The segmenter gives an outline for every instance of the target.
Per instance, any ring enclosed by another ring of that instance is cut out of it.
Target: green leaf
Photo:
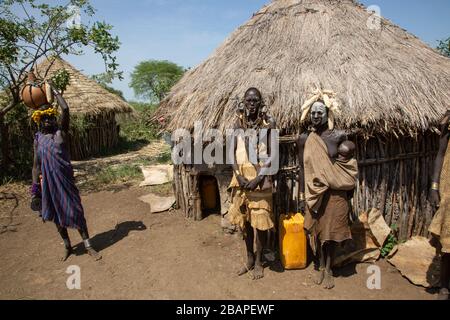
[[[383,246],[380,251],[381,251],[381,255],[382,257],[386,257],[398,243],[398,241],[396,237],[391,233],[386,240]]]
[[[439,44],[437,48],[438,51],[445,56],[450,57],[450,37],[445,40],[443,40],[439,41]]]
[[[65,91],[70,82],[70,75],[67,70],[63,69],[61,69],[54,73],[54,74],[51,79],[56,89],[60,91]]]

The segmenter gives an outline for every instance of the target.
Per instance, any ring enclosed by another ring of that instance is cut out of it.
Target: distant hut
[[[57,70],[64,69],[70,74],[70,82],[63,95],[69,106],[72,115],[69,147],[72,160],[80,160],[97,155],[102,151],[107,150],[116,146],[118,142],[120,129],[116,121],[116,116],[120,114],[133,112],[134,109],[125,101],[118,96],[106,90],[94,80],[88,78],[63,59],[47,59],[36,66],[35,72],[41,79],[50,78]]]
[[[292,182],[296,165],[294,137],[306,128],[298,123],[301,115],[300,107],[315,88],[334,90],[340,102],[342,114],[336,119],[336,127],[353,133],[358,147],[357,154],[360,167],[360,176],[354,203],[355,211],[362,212],[374,207],[381,210],[388,224],[398,226],[400,238],[405,239],[413,235],[425,235],[433,213],[427,200],[433,159],[437,148],[436,124],[449,106],[450,96],[450,60],[429,47],[416,37],[383,18],[379,19],[357,2],[350,0],[275,0],[253,15],[249,21],[239,28],[202,64],[186,73],[161,104],[159,112],[168,119],[167,130],[181,128],[192,129],[196,120],[202,120],[205,127],[224,130],[230,127],[236,115],[235,96],[241,97],[246,89],[253,86],[261,89],[270,113],[274,116],[284,135],[281,139],[281,169],[276,179],[275,207],[278,212],[288,211],[293,190]],[[182,165],[175,167],[175,187],[178,203],[187,216],[199,219],[205,215],[203,181],[216,181],[222,214],[226,212],[228,206],[226,188],[232,173],[228,166]]]

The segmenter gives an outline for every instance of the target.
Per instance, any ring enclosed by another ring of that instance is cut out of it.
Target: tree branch
[[[0,117],[2,117],[8,112],[15,107],[18,103],[18,101],[13,97],[12,101],[4,108],[0,110]]]
[[[15,77],[12,71],[10,66],[6,66],[6,68],[10,76],[10,79],[13,85],[12,87],[16,86],[17,84],[16,78]]]
[[[36,60],[33,60],[31,61],[23,67],[20,71],[19,77],[18,78],[20,79],[24,73],[28,68],[28,67],[33,66],[35,65],[33,64],[45,54],[45,52],[37,56]]]
[[[0,73],[0,76],[4,78],[7,82],[9,87],[13,86],[12,85],[11,80],[8,78],[10,77],[8,77],[2,73]]]
[[[28,18],[29,19],[31,20],[31,18],[28,12],[22,2],[20,3],[23,10]]]
[[[36,51],[36,54],[32,62],[33,62],[32,67],[34,67],[34,62],[35,64],[38,59],[38,56],[39,52],[41,49],[42,45],[44,42],[51,27],[51,23],[55,16],[51,16],[48,21],[48,24],[46,29],[43,34],[40,42]]]

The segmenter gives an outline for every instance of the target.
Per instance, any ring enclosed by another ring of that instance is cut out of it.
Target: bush
[[[398,227],[396,224],[392,224],[394,225],[391,225],[391,232],[387,238],[381,249],[381,255],[383,258],[387,257],[394,247],[399,243],[397,235],[398,231]]]
[[[146,145],[157,138],[157,128],[152,121],[152,116],[157,106],[154,105],[136,102],[129,102],[134,107],[136,112],[131,115],[119,115],[117,118],[117,122],[120,127],[119,139],[118,144],[114,149],[108,149],[101,152],[101,156],[106,156],[124,153],[131,151],[137,150]]]
[[[31,179],[31,174],[33,162],[33,146],[34,134],[36,127],[29,116],[28,108],[24,104],[20,104],[5,115],[5,124],[8,129],[10,140],[10,154],[13,164],[5,171],[0,169],[0,184],[6,183],[8,181],[27,180]],[[0,136],[0,144],[3,143]]]
[[[119,124],[121,129],[120,136],[124,139],[131,142],[135,141],[138,142],[148,143],[153,140],[157,138],[157,130],[152,121],[153,114],[156,109],[156,105],[134,102],[129,103],[135,108],[136,114],[130,117],[121,119],[119,120]]]

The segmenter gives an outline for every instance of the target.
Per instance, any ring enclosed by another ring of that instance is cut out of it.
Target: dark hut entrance
[[[217,180],[214,176],[208,175],[200,175],[199,180],[199,189],[201,204],[202,218],[204,218],[211,214],[221,214],[221,207],[220,194]]]

